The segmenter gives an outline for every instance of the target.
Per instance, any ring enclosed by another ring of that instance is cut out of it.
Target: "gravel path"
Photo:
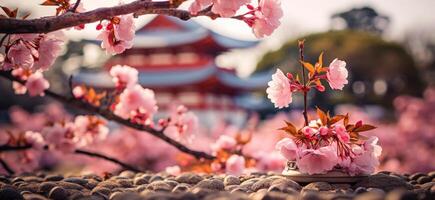
[[[118,175],[104,178],[95,175],[75,176],[65,177],[61,175],[46,174],[42,173],[34,174],[25,174],[18,176],[8,177],[0,175],[0,200],[20,200],[24,199],[39,200],[49,199],[62,200],[70,199],[75,200],[131,200],[154,199],[205,199],[209,200],[240,199],[314,199],[366,199],[370,200],[385,199],[391,200],[408,199],[422,199],[435,200],[435,171],[425,174],[421,173],[400,175],[387,172],[383,172],[370,176],[355,184],[331,184],[324,182],[315,182],[304,185],[295,182],[278,174],[254,174],[237,177],[229,175],[200,175],[192,173],[183,174],[175,177],[162,173],[134,173],[126,170]]]

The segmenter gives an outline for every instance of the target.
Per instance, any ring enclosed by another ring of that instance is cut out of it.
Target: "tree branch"
[[[142,171],[137,168],[132,166],[118,160],[114,158],[98,153],[80,149],[76,149],[74,152],[75,154],[79,154],[101,159],[112,162],[119,165],[124,168],[135,172],[140,172]],[[1,152],[10,151],[22,151],[31,149],[32,147],[31,145],[19,146],[2,145],[1,147],[0,145],[0,154]],[[6,171],[11,174],[14,174],[13,170],[8,166],[6,162],[0,159],[0,163]],[[44,146],[42,150],[48,150],[48,146]]]
[[[159,138],[183,152],[191,155],[198,159],[204,158],[205,159],[214,159],[215,157],[204,152],[200,151],[193,150],[165,135],[162,130],[157,130],[149,126],[133,123],[129,120],[124,119],[114,114],[109,110],[98,107],[92,105],[77,99],[73,98],[68,98],[49,90],[45,90],[45,94],[58,101],[71,106],[82,110],[90,113],[97,114],[105,118],[105,119],[115,121],[121,124],[135,129],[140,131],[144,131],[154,136]],[[4,77],[12,81],[16,81],[24,84],[24,82],[11,75],[11,71],[0,71],[0,76]]]
[[[0,33],[7,33],[11,34],[24,33],[46,33],[62,29],[99,21],[103,19],[110,19],[111,17],[133,13],[135,17],[146,14],[161,14],[170,15],[181,19],[186,20],[199,15],[204,15],[212,17],[215,15],[210,12],[204,12],[194,16],[187,11],[174,8],[171,8],[171,4],[169,1],[161,2],[155,2],[147,0],[138,0],[131,3],[121,5],[112,7],[100,8],[88,12],[78,13],[68,12],[59,16],[50,16],[26,20],[22,19],[0,18]]]
[[[11,175],[15,173],[13,169],[11,169],[9,165],[2,159],[0,157],[0,165]]]

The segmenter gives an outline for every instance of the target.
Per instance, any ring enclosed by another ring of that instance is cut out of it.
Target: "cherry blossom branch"
[[[141,170],[128,164],[127,164],[116,159],[102,154],[81,149],[76,149],[73,153],[78,154],[85,155],[90,157],[99,158],[108,161],[112,162],[119,165],[125,169],[130,170],[136,172],[140,172]],[[33,147],[31,145],[17,146],[3,145],[1,146],[0,147],[0,152],[11,151],[21,151],[29,149]],[[14,171],[8,166],[6,162],[0,159],[0,163],[5,169],[5,170],[9,172],[7,173],[14,174]],[[42,150],[48,150],[48,146],[44,146]]]
[[[173,146],[179,150],[185,153],[194,156],[197,160],[202,158],[207,159],[214,159],[215,157],[204,152],[200,151],[193,150],[165,135],[162,130],[158,130],[151,127],[135,123],[132,123],[129,119],[124,119],[112,113],[110,110],[99,107],[94,106],[90,104],[74,98],[69,98],[61,95],[49,90],[44,90],[45,94],[56,100],[71,106],[82,110],[88,112],[100,115],[101,116],[108,120],[115,121],[121,124],[135,129],[140,131],[144,131],[152,135],[161,139],[167,143]],[[11,81],[15,81],[24,84],[24,81],[20,80],[16,77],[12,76],[10,71],[0,71],[0,76],[8,79]]]
[[[172,4],[168,1],[162,2],[154,2],[147,0],[138,0],[131,3],[116,6],[112,7],[100,8],[88,12],[78,13],[68,12],[59,16],[50,16],[27,20],[23,19],[4,18],[0,18],[0,33],[7,33],[11,34],[22,33],[46,33],[62,29],[99,21],[103,19],[110,19],[111,17],[133,13],[135,17],[146,14],[163,14],[173,16],[185,20],[201,15],[213,17],[217,16],[210,12],[201,12],[196,15],[192,15],[187,11],[174,8],[171,8]]]
[[[299,43],[299,53],[301,66],[302,70],[303,84],[303,88],[304,105],[304,109],[303,114],[304,118],[305,126],[308,126],[308,122],[307,105],[307,94],[308,90],[306,82],[305,72],[305,68],[302,63],[304,60],[304,40],[298,41]]]
[[[10,167],[4,160],[0,158],[0,164],[8,173],[9,174],[11,175],[15,173],[16,172],[12,169]]]

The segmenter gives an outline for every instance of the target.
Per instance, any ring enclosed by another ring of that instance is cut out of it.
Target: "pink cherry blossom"
[[[135,28],[133,20],[133,16],[131,14],[127,15],[123,15],[119,17],[120,20],[118,24],[111,23],[106,23],[106,27],[96,38],[102,41],[101,46],[108,53],[113,55],[121,53],[133,46],[133,40],[134,36]],[[113,27],[111,28],[107,28],[108,27]]]
[[[77,86],[73,88],[72,92],[75,98],[80,98],[84,97],[84,96],[86,93],[86,89],[82,86]]]
[[[41,72],[36,72],[31,75],[30,75],[25,84],[25,86],[27,89],[30,96],[35,96],[39,95],[40,96],[44,96],[44,90],[48,89],[49,87],[49,83],[43,76]]]
[[[39,149],[37,150],[42,150],[45,145],[45,143],[44,139],[40,133],[31,131],[27,131],[24,133],[24,137],[25,139],[27,144],[32,145],[32,148]]]
[[[192,112],[188,112],[186,108],[183,106],[179,106],[171,115],[170,122],[166,128],[165,130],[165,134],[169,136],[174,137],[179,140],[183,140],[189,143],[191,143],[193,139],[193,138],[198,131],[199,127],[199,121],[196,115]]]
[[[50,150],[55,150],[59,151],[63,153],[71,153],[75,150],[76,146],[76,145],[75,141],[76,137],[74,133],[74,125],[71,123],[59,124],[61,123],[57,123],[52,126],[46,127],[42,129],[41,133],[43,136]]]
[[[311,127],[307,126],[306,126],[302,128],[302,132],[307,138],[311,138],[313,136],[317,133],[317,130]]]
[[[82,115],[78,115],[74,120],[75,134],[77,136],[79,144],[83,146],[89,145],[90,144],[96,141],[100,141],[104,140],[107,136],[109,132],[109,128],[105,126],[105,121],[102,120],[95,116],[90,115],[86,116]]]
[[[292,93],[290,89],[290,84],[288,79],[283,73],[280,69],[277,69],[276,73],[272,75],[272,79],[268,84],[269,87],[266,90],[268,96],[267,96],[275,106],[275,107],[279,108],[288,107],[288,106],[292,101]]]
[[[288,138],[285,138],[281,140],[276,144],[276,149],[280,152],[282,156],[286,158],[288,160],[295,160],[297,157],[298,148],[297,146],[292,139]]]
[[[275,151],[273,152],[267,152],[261,153],[260,157],[257,158],[258,162],[257,160],[256,168],[259,170],[264,171],[277,171],[275,172],[282,171],[284,168],[284,166],[286,162],[286,158],[285,158],[279,153]]]
[[[13,90],[14,88],[14,93],[17,94],[25,94],[27,92],[27,88],[25,86],[18,82],[14,81],[12,83]]]
[[[259,7],[257,11],[255,11],[254,16],[254,21],[252,25],[252,29],[254,34],[257,38],[259,38],[270,35],[272,34],[274,30],[280,26],[280,19],[282,18],[283,14],[283,13],[280,0],[260,0]]]
[[[21,68],[28,69],[32,68],[35,60],[31,50],[25,45],[23,41],[18,41],[17,44],[12,45],[9,49],[7,53],[7,60],[13,68]]]
[[[175,165],[176,166],[170,166],[166,167],[165,171],[167,171],[165,172],[171,175],[176,176],[177,176],[181,174],[181,168],[179,166]]]
[[[130,41],[116,40],[114,34],[109,31],[102,31],[96,38],[102,41],[101,46],[102,48],[106,50],[107,53],[112,55],[119,54],[123,52],[127,49],[131,48],[133,45],[132,41]]]
[[[120,40],[127,41],[131,41],[134,39],[135,33],[135,26],[132,13],[127,15],[123,15],[119,17],[121,19],[120,20],[119,24],[115,24],[113,28],[114,28],[114,33],[116,38]]]
[[[337,136],[341,141],[346,143],[350,141],[350,136],[347,131],[345,127],[343,126],[345,125],[339,124],[334,126],[334,130]]]
[[[235,139],[234,138],[227,135],[221,135],[217,140],[211,147],[212,148],[214,152],[216,152],[222,149],[225,150],[234,150],[236,147],[237,143]]]
[[[137,84],[127,88],[120,94],[119,99],[119,103],[115,107],[114,113],[119,116],[127,119],[133,116],[138,110],[148,115],[148,118],[152,119],[153,114],[157,111],[157,107],[155,97],[155,95],[153,91],[149,89],[145,89]]]
[[[331,146],[325,146],[318,149],[302,149],[299,154],[296,162],[299,169],[302,173],[307,173],[311,175],[314,174],[323,174],[333,169],[338,162],[338,157],[335,149]]]
[[[355,155],[352,159],[353,160],[347,159],[347,162],[342,162],[341,166],[348,169],[348,171],[351,175],[362,174],[370,174],[374,172],[379,165],[379,159],[382,149],[377,143],[378,138],[373,136],[364,142],[363,146],[356,146],[358,145],[353,146],[352,151]]]
[[[226,0],[195,0],[191,5],[189,8],[190,12],[195,15],[202,10],[209,6],[213,4],[211,11],[214,13],[218,14],[222,17],[230,17],[234,16],[241,6],[250,2],[250,0],[234,0],[230,1]]]
[[[347,62],[336,59],[334,59],[329,66],[328,70],[326,74],[327,76],[327,80],[331,88],[334,89],[342,90],[343,86],[348,83],[347,76],[348,78],[348,71],[346,68],[346,63]]]
[[[239,175],[243,173],[245,169],[245,158],[242,156],[237,155],[233,154],[235,155],[230,156],[226,162],[225,169],[227,174],[235,175]]]
[[[113,66],[110,70],[110,74],[113,78],[112,79],[115,84],[117,88],[123,88],[131,86],[137,83],[138,79],[138,72],[136,69],[129,66],[123,65],[115,65],[117,66]]]
[[[42,70],[46,70],[53,65],[56,59],[59,55],[61,52],[62,46],[64,42],[64,35],[62,31],[56,31],[58,32],[54,32],[43,35],[42,36],[39,43],[38,54],[38,59],[34,64],[33,68],[36,70],[40,69]]]
[[[329,133],[329,129],[326,127],[325,126],[321,126],[319,129],[319,133],[321,136],[325,136]]]

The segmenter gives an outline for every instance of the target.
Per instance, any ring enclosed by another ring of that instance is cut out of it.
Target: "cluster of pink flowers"
[[[352,175],[373,173],[376,168],[379,164],[379,159],[382,148],[377,144],[378,138],[372,137],[365,141],[358,133],[374,129],[375,127],[367,124],[363,124],[361,120],[354,124],[349,124],[349,114],[332,116],[317,108],[319,119],[308,121],[308,116],[306,107],[304,113],[305,124],[301,129],[297,129],[292,123],[286,121],[286,127],[281,128],[291,136],[290,138],[284,138],[276,144],[276,148],[287,160],[295,162],[297,167],[300,172],[310,174],[323,174],[335,169],[339,169]],[[307,77],[303,77],[303,81],[289,73],[286,76],[279,68],[273,76],[266,91],[269,98],[275,106],[279,108],[286,107],[292,102],[292,96],[293,92],[301,92],[306,97],[311,88],[315,88],[322,93],[325,89],[320,80],[326,79],[331,88],[341,90],[347,82],[348,73],[345,62],[335,58],[328,67],[322,67],[322,53],[318,61],[315,65],[302,61],[300,61],[303,68],[308,70]],[[299,46],[303,53],[303,42],[299,42]]]
[[[334,59],[328,67],[323,67],[319,64],[320,62],[316,64],[315,69],[310,63],[304,63],[305,66],[310,69],[310,76],[308,80],[309,82],[304,86],[299,79],[294,77],[292,74],[288,73],[287,76],[279,69],[277,69],[276,73],[272,75],[272,80],[268,83],[268,87],[266,91],[268,97],[275,106],[275,107],[280,108],[287,107],[292,101],[292,94],[295,92],[308,92],[311,88],[315,88],[319,91],[325,91],[324,87],[319,80],[326,79],[332,89],[336,89],[341,90],[347,82],[348,73],[345,62],[337,59]]]
[[[102,41],[101,46],[108,53],[112,55],[118,54],[123,52],[127,49],[131,48],[133,45],[133,41],[135,34],[135,27],[132,13],[131,14],[114,17],[108,21],[104,21],[97,26],[97,30],[101,30],[101,33],[96,38]]]
[[[173,108],[169,118],[165,120],[160,120],[159,123],[161,126],[165,127],[165,134],[174,138],[181,141],[187,141],[185,142],[190,143],[193,141],[194,137],[198,132],[199,126],[199,120],[196,115],[192,112],[187,110],[187,108],[181,105],[174,109]]]
[[[377,143],[378,139],[377,137],[371,137],[361,145],[345,143],[351,147],[350,154],[346,156],[341,156],[337,154],[337,142],[327,143],[322,146],[314,148],[307,147],[305,144],[297,144],[292,138],[285,138],[277,143],[276,148],[281,154],[285,158],[290,161],[295,161],[299,171],[310,174],[324,174],[334,169],[338,169],[346,172],[351,175],[364,174],[370,174],[374,172],[379,163],[379,159],[382,149]]]
[[[267,35],[271,35],[275,29],[279,27],[280,23],[283,13],[280,0],[259,0],[256,7],[250,4],[251,0],[236,0],[232,1],[216,0],[195,0],[189,8],[190,12],[195,15],[207,8],[211,5],[211,11],[216,14],[222,17],[234,17],[242,20],[248,24],[251,27],[254,34],[258,39]],[[239,16],[235,16],[238,10],[245,5],[249,11],[246,13]]]
[[[59,31],[46,34],[15,34],[10,36],[9,43],[5,47],[6,56],[0,66],[0,70],[13,70],[13,75],[21,80],[26,82],[25,85],[17,82],[12,83],[16,94],[23,94],[28,92],[30,96],[43,96],[45,89],[49,88],[49,83],[43,76],[42,72],[48,70],[60,53],[63,42],[63,33]]]

